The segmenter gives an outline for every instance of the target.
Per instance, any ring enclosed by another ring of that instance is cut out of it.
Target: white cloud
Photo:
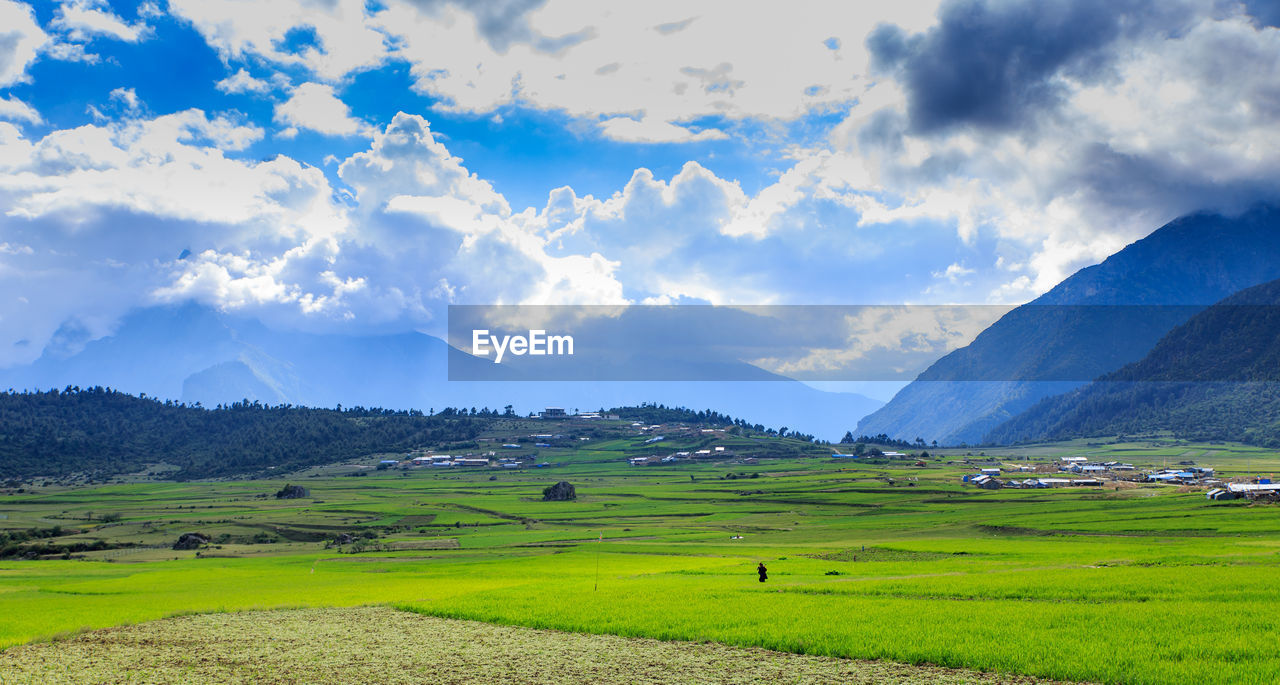
[[[36,59],[40,49],[48,42],[48,37],[35,21],[32,8],[28,5],[8,0],[0,0],[0,87],[11,85],[25,80],[27,67]]]
[[[130,120],[109,126],[87,126],[54,132],[33,143],[13,134],[0,138],[0,188],[9,216],[31,219],[59,215],[84,220],[93,216],[96,210],[111,209],[206,223],[222,223],[252,234],[263,226],[273,226],[272,236],[322,234],[334,230],[340,219],[328,205],[329,188],[321,172],[283,157],[251,164],[228,158],[223,152],[240,149],[262,136],[262,130],[221,117],[209,117],[196,109],[144,120]]]
[[[937,279],[945,279],[954,285],[956,283],[966,276],[976,273],[975,269],[965,267],[958,262],[950,264],[944,271],[936,271],[932,273],[933,277]]]
[[[97,64],[102,60],[98,55],[87,51],[84,44],[56,41],[46,45],[44,51],[50,58],[61,61],[80,62],[87,64]]]
[[[305,83],[294,89],[287,101],[276,105],[274,118],[276,122],[296,129],[307,129],[330,135],[340,136],[371,135],[373,130],[366,124],[352,117],[348,106],[337,97],[332,87],[324,84],[312,83]]]
[[[417,89],[443,100],[442,108],[485,114],[508,104],[560,111],[602,123],[602,132],[615,140],[643,142],[689,142],[727,135],[713,126],[691,131],[687,122],[703,117],[790,119],[854,101],[867,87],[865,50],[829,46],[860,46],[867,31],[882,19],[918,29],[930,24],[937,0],[895,3],[880,16],[872,17],[855,5],[807,4],[757,8],[748,13],[711,0],[693,3],[670,0],[617,7],[584,0],[556,0],[520,12],[484,3],[391,1],[384,8],[355,0],[268,0],[247,5],[245,0],[172,0],[172,12],[190,21],[227,60],[257,57],[277,64],[308,67],[319,80],[331,83],[395,57],[409,62]],[[314,43],[287,48],[287,37],[313,33]],[[761,36],[768,36],[770,50],[760,49]]]
[[[8,213],[0,219],[0,234],[9,245],[30,246],[33,252],[0,254],[0,286],[6,269],[29,278],[17,291],[32,296],[38,315],[27,305],[0,303],[0,314],[33,343],[1,354],[35,354],[60,323],[90,305],[54,294],[61,273],[74,270],[77,276],[60,281],[68,288],[94,291],[92,306],[107,320],[133,306],[188,299],[255,314],[282,325],[433,330],[448,303],[554,303],[613,304],[631,301],[695,301],[722,303],[845,301],[859,292],[841,269],[873,259],[849,210],[833,205],[849,219],[833,229],[813,221],[813,200],[792,198],[797,179],[810,177],[805,165],[754,197],[695,162],[667,180],[640,168],[623,188],[606,198],[580,197],[568,186],[552,192],[545,207],[513,212],[505,198],[449,151],[420,116],[400,114],[364,150],[342,161],[337,171],[354,196],[340,205],[321,171],[281,156],[262,163],[235,159],[228,154],[261,138],[263,131],[228,118],[193,111],[59,131],[28,141],[15,126],[0,123],[0,200]],[[771,229],[796,233],[796,240],[727,235],[723,228],[754,204],[772,211]]]
[[[241,68],[234,74],[216,83],[215,86],[219,91],[230,94],[249,93],[269,93],[273,88],[272,83],[266,80],[256,78],[249,74],[245,69]]]
[[[50,26],[54,29],[65,33],[69,41],[84,42],[99,36],[131,43],[135,43],[149,36],[151,30],[142,19],[132,24],[127,23],[120,17],[112,12],[105,0],[69,0],[60,5]],[[154,16],[155,5],[145,4],[139,8],[139,16]]]
[[[33,124],[40,124],[42,120],[38,112],[28,104],[15,97],[0,98],[0,119],[6,119],[16,121],[22,121]]]
[[[780,374],[818,379],[847,377],[883,381],[898,375],[900,380],[908,380],[937,358],[968,344],[981,332],[1009,311],[1013,307],[971,306],[916,306],[912,307],[875,307],[855,308],[830,324],[842,338],[841,346],[800,349],[791,357],[770,357],[753,360],[753,364]],[[881,366],[887,362],[896,365],[890,368]]]
[[[965,243],[973,244],[982,236],[996,243],[1005,280],[992,284],[989,296],[994,301],[1020,301],[1044,292],[1082,266],[1097,262],[1178,215],[1202,209],[1233,211],[1260,199],[1280,200],[1280,33],[1225,9],[1216,15],[1205,13],[1172,35],[1139,35],[1121,40],[1107,78],[1091,80],[1068,73],[1052,77],[1060,95],[1052,114],[1036,117],[1026,126],[1010,130],[958,125],[940,131],[914,132],[908,124],[909,99],[898,88],[877,86],[857,105],[831,138],[840,155],[859,167],[860,182],[846,189],[849,202],[860,210],[863,224],[906,220],[918,215],[952,223]],[[839,187],[838,176],[821,179],[819,187]]]
[[[135,114],[141,109],[142,104],[137,95],[135,89],[120,87],[110,91],[109,96],[110,100],[119,104],[127,114]]]
[[[728,137],[724,132],[712,127],[695,132],[686,127],[646,117],[638,120],[623,116],[607,119],[600,124],[601,132],[609,139],[625,142],[656,143],[681,143],[724,139]]]
[[[226,60],[260,57],[274,63],[306,67],[323,80],[336,81],[351,73],[381,64],[388,53],[384,35],[368,22],[365,0],[327,0],[322,2],[302,0],[169,0],[170,11],[189,21]],[[286,39],[295,29],[314,32],[317,44],[290,51],[286,46]]]

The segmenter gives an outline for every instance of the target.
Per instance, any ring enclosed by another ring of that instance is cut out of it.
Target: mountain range
[[[53,344],[32,364],[0,370],[0,387],[20,390],[101,386],[127,392],[211,407],[243,400],[317,407],[355,406],[429,410],[447,406],[502,408],[511,404],[519,414],[554,406],[586,410],[651,403],[715,410],[754,423],[790,429],[834,440],[851,428],[856,420],[883,403],[859,394],[827,392],[750,367],[736,374],[719,370],[711,376],[766,379],[741,381],[447,381],[450,354],[454,364],[483,363],[457,351],[439,338],[416,332],[376,335],[347,335],[275,330],[256,320],[189,303],[138,309],[125,317],[112,335],[75,345]]]
[[[1238,440],[1271,447],[1280,446],[1280,368],[1280,279],[1241,291],[1199,313],[1164,336],[1144,358],[1071,392],[1045,399],[987,434],[985,441],[999,443],[1037,442],[1075,438],[1168,431],[1182,438],[1205,440]]]
[[[1242,289],[1280,278],[1280,209],[1259,205],[1237,217],[1201,212],[1174,220],[1096,265],[1080,270],[1029,304],[1016,308],[978,335],[973,342],[937,360],[884,406],[860,421],[856,432],[911,440],[918,437],[946,444],[979,444],[998,427],[1043,399],[1075,390],[1095,379],[1143,358],[1166,333],[1208,306]]]

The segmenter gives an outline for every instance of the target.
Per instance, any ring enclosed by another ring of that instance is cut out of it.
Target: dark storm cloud
[[[1063,187],[1075,190],[1103,205],[1130,211],[1138,211],[1151,207],[1162,207],[1177,215],[1205,209],[1232,214],[1239,213],[1260,202],[1280,203],[1280,190],[1271,174],[1239,175],[1235,178],[1225,179],[1190,172],[1167,154],[1136,155],[1117,150],[1105,143],[1093,143],[1082,149],[1074,167],[1075,171],[1062,179]]]
[[[954,0],[940,8],[938,23],[923,34],[909,35],[895,25],[879,25],[866,40],[874,69],[892,75],[904,85],[909,101],[909,118],[912,131],[927,133],[963,124],[992,129],[1017,129],[1039,113],[1052,109],[1063,98],[1058,75],[1088,81],[1103,77],[1111,60],[1111,48],[1119,39],[1152,33],[1165,34],[1181,29],[1191,17],[1179,2],[1144,3],[1137,0]]]

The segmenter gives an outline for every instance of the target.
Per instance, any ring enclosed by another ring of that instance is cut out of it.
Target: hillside
[[[1175,220],[1096,265],[1082,269],[1039,298],[1008,313],[970,343],[937,361],[881,408],[858,423],[857,433],[882,434],[910,440],[917,437],[949,444],[978,443],[996,427],[1031,407],[1039,400],[1072,390],[1144,356],[1165,333],[1211,304],[1239,290],[1280,277],[1280,209],[1264,205],[1236,218],[1200,213]]]
[[[96,388],[27,393],[0,393],[0,482],[38,477],[96,480],[141,472],[153,466],[166,464],[163,478],[177,480],[279,476],[304,468],[422,448],[483,451],[476,439],[533,446],[529,432],[559,433],[547,450],[565,459],[578,446],[577,436],[605,442],[625,438],[617,447],[634,457],[654,454],[647,435],[631,426],[634,421],[667,424],[668,439],[660,443],[659,450],[707,448],[712,440],[702,429],[715,427],[732,430],[731,451],[751,456],[764,452],[776,457],[826,453],[808,433],[750,423],[716,411],[653,404],[609,408],[617,420],[588,422],[570,417],[563,421],[526,419],[502,409],[439,408],[436,414],[362,407],[327,409],[239,402],[210,409]],[[531,457],[530,449],[505,454]]]
[[[987,434],[986,441],[1000,443],[1027,442],[1161,431],[1196,440],[1237,440],[1272,447],[1280,446],[1280,365],[1280,301],[1280,279],[1242,291],[1210,307],[1166,334],[1145,357],[1072,392],[1046,399]]]
[[[424,443],[474,439],[484,420],[442,412],[438,415],[363,408],[335,410],[239,403],[213,410],[137,397],[104,388],[76,389],[34,393],[0,393],[0,475],[19,479],[36,475],[59,477],[77,473],[96,478],[139,471],[161,462],[178,468],[169,477],[181,480],[278,473],[384,451],[403,450]]]

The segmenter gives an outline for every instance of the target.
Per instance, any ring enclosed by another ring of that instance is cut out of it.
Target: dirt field
[[[557,632],[428,617],[384,607],[286,610],[188,616],[86,633],[68,639],[11,648],[0,653],[0,683],[166,683],[187,682],[320,683],[435,683],[439,684],[542,683],[1028,683],[1037,681],[967,671],[876,662],[862,662],[729,647],[711,643],[687,643]]]

